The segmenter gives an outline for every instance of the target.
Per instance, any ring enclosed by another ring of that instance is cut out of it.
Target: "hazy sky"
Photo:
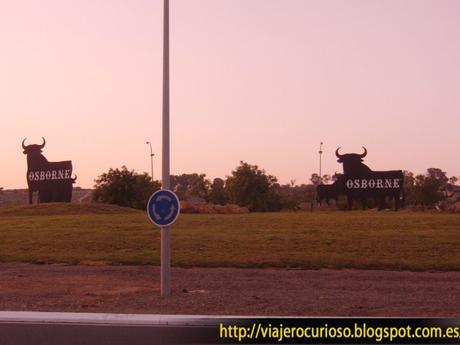
[[[381,0],[171,0],[171,170],[173,174],[200,172],[211,178],[224,177],[243,160],[261,167],[284,183],[294,178],[298,184],[306,182],[312,173],[318,171],[318,145],[323,140],[323,173],[343,170],[334,157],[335,147],[342,146],[344,152],[360,152],[363,145],[370,151],[365,161],[374,170],[406,169],[420,174],[430,167],[440,167],[452,175],[460,175],[459,145],[460,141],[460,0]],[[7,188],[26,188],[26,157],[22,154],[21,141],[26,136],[29,143],[40,143],[42,135],[48,140],[43,154],[51,161],[72,159],[79,186],[92,187],[94,178],[111,168],[126,166],[137,171],[150,171],[149,149],[145,140],[152,141],[155,154],[155,176],[160,177],[161,160],[162,0],[0,0],[0,186]]]

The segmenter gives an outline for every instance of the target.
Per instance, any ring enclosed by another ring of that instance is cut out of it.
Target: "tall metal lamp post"
[[[162,189],[170,190],[170,98],[169,53],[169,0],[164,0],[163,56],[163,90],[162,113]],[[170,248],[170,230],[169,226],[164,226],[161,231],[161,296],[164,297],[170,296],[171,292],[170,283],[170,269],[171,265]]]
[[[319,157],[319,184],[322,184],[322,161],[321,161],[323,150],[322,152],[322,148],[323,142],[320,142]]]
[[[146,144],[150,146],[150,152],[151,168],[151,175],[152,181],[154,181],[153,168],[153,160],[154,154],[153,154],[151,142],[147,141]]]

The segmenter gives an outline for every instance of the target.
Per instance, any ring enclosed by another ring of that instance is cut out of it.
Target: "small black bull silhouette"
[[[325,200],[327,205],[330,206],[330,199],[334,200],[337,207],[337,202],[340,195],[347,195],[346,184],[345,186],[346,179],[343,174],[335,174],[336,180],[331,184],[321,184],[317,186],[316,193],[316,198],[317,204],[320,208],[322,205],[322,201]],[[361,196],[360,199],[363,209],[367,208],[367,199],[363,196]],[[354,198],[358,198],[356,195]]]
[[[403,195],[404,176],[402,170],[384,171],[372,171],[369,167],[362,163],[363,159],[367,154],[367,149],[363,146],[364,152],[361,154],[352,153],[350,154],[339,154],[340,147],[335,151],[339,163],[343,163],[344,177],[342,187],[348,201],[348,208],[352,209],[354,199],[365,200],[369,197],[379,201],[379,210],[383,208],[387,197],[395,200],[395,211],[401,207],[401,202],[403,199]]]
[[[323,199],[329,207],[330,203],[330,199],[335,200],[336,204],[340,194],[343,194],[343,175],[337,176],[337,180],[330,184],[318,184],[316,191],[316,201],[318,206],[322,206]]]
[[[25,145],[25,138],[22,142],[23,153],[27,155],[27,177],[29,197],[29,204],[32,204],[34,192],[38,192],[38,203],[55,202],[71,202],[72,196],[73,183],[77,180],[71,177],[72,173],[72,161],[50,162],[42,155],[42,150],[47,142],[42,138],[44,142],[40,145]]]

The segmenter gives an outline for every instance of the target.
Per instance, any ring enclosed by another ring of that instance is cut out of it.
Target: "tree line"
[[[257,166],[242,161],[225,179],[216,178],[211,181],[206,175],[197,173],[177,175],[171,175],[171,188],[181,200],[197,200],[221,205],[234,204],[247,208],[252,212],[270,212],[284,210],[296,210],[312,206],[315,202],[316,186],[321,183],[327,184],[335,181],[336,175],[325,175],[319,178],[318,174],[311,174],[310,184],[295,185],[295,179],[286,185],[279,184],[277,178]],[[112,169],[98,177],[95,181],[93,200],[97,202],[102,202],[140,209],[145,209],[148,199],[152,193],[161,188],[161,182],[153,181],[147,173],[137,173],[124,166],[120,169]],[[405,171],[405,182],[404,186],[406,205],[417,205],[432,206],[437,204],[444,198],[446,189],[456,185],[459,179],[454,176],[449,178],[440,168],[428,168],[426,174],[415,175],[411,172]]]

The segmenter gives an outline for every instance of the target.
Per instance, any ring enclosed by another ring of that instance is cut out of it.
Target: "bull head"
[[[352,153],[348,154],[340,154],[339,151],[340,147],[335,151],[339,163],[343,163],[343,168],[344,174],[350,176],[364,174],[372,170],[362,162],[364,158],[367,154],[367,150],[363,145],[364,152],[361,154]]]
[[[367,150],[363,145],[364,152],[361,154],[339,154],[340,147],[336,149],[335,153],[338,159],[338,163],[342,163],[347,160],[358,160],[358,158],[360,162],[364,160],[363,159],[367,154]]]
[[[43,143],[40,145],[32,144],[34,145],[25,145],[26,138],[23,139],[22,144],[23,152],[24,154],[35,153],[41,153],[46,143],[45,138],[42,137]]]

